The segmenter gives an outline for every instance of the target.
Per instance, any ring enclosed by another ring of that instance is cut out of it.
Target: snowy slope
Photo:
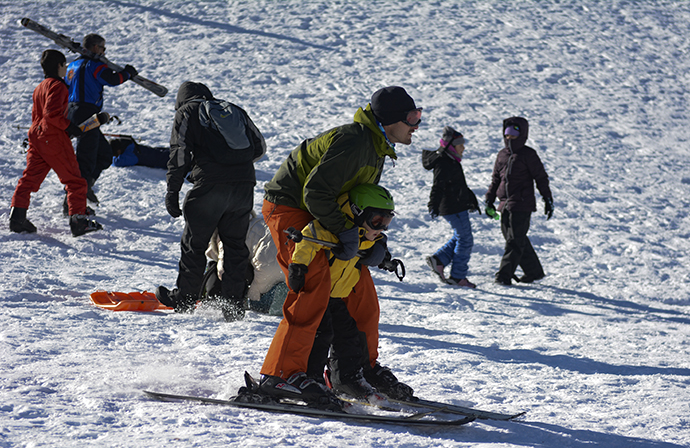
[[[690,3],[681,1],[345,1],[244,1],[106,0],[97,2],[54,0],[44,2],[0,1],[0,210],[0,356],[0,447],[77,446],[180,446],[537,447],[690,447],[690,187],[687,108],[690,101]],[[403,85],[424,110],[423,123],[410,146],[399,146],[396,165],[388,163],[381,183],[393,191],[399,213],[388,236],[393,255],[404,260],[408,276],[400,283],[391,273],[374,272],[381,303],[381,360],[423,397],[506,412],[529,411],[523,423],[476,422],[458,429],[430,430],[377,425],[357,425],[223,408],[153,402],[141,395],[142,388],[225,398],[237,392],[244,370],[257,374],[280,318],[249,312],[245,321],[228,324],[212,309],[194,315],[115,313],[90,306],[87,294],[96,290],[142,291],[175,284],[182,220],[170,218],[164,209],[165,171],[141,167],[106,169],[96,187],[102,232],[73,239],[61,214],[62,187],[52,172],[32,199],[29,216],[38,229],[37,235],[12,235],[7,228],[11,195],[26,163],[20,147],[30,121],[32,91],[42,78],[38,59],[53,43],[17,24],[25,16],[78,40],[92,31],[107,37],[108,57],[117,64],[131,63],[146,77],[167,86],[171,94],[161,99],[132,83],[106,90],[106,110],[124,121],[103,130],[134,135],[143,145],[164,146],[169,138],[176,90],[184,80],[204,81],[216,95],[245,107],[268,140],[269,156],[257,164],[256,211],[260,210],[263,186],[299,141],[352,119],[356,107],[365,106],[374,90],[387,85]],[[420,150],[435,148],[443,126],[453,125],[467,136],[464,167],[469,186],[482,198],[501,139],[502,118],[524,115],[531,123],[529,144],[538,151],[550,175],[557,212],[547,223],[540,203],[529,234],[548,275],[541,283],[505,288],[491,283],[504,247],[497,222],[472,214],[475,244],[468,277],[479,285],[476,290],[456,290],[436,282],[422,261],[450,236],[449,226],[425,213],[432,176],[421,167]]]

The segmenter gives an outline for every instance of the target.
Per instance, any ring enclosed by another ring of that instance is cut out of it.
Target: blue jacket
[[[69,64],[65,78],[69,91],[69,102],[74,103],[88,103],[96,105],[100,109],[103,104],[103,86],[113,86],[119,85],[131,78],[130,74],[124,71],[117,72],[108,68],[107,64],[99,60],[90,59],[81,57]]]
[[[137,144],[133,140],[124,150],[120,155],[113,157],[113,166],[120,167],[132,166],[137,165],[163,169],[167,168],[167,164],[169,157],[169,149],[165,147],[151,147]]]

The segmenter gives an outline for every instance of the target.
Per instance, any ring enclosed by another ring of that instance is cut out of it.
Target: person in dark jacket
[[[497,155],[492,175],[491,183],[485,197],[487,215],[495,215],[494,201],[498,197],[500,201],[498,209],[501,213],[501,229],[506,242],[505,249],[495,280],[499,284],[510,285],[513,278],[522,283],[529,283],[543,278],[545,274],[538,257],[527,236],[532,212],[537,211],[534,190],[535,183],[545,203],[545,214],[549,220],[553,213],[553,199],[549,184],[549,179],[542,162],[534,149],[525,144],[528,137],[528,121],[522,117],[511,117],[503,120],[503,131],[505,146]],[[518,265],[523,271],[523,276],[519,279],[514,275]]]
[[[169,147],[153,147],[139,144],[130,136],[112,138],[109,142],[113,152],[113,156],[112,165],[118,167],[124,167],[137,165],[155,168],[166,169],[170,153]]]
[[[165,202],[168,213],[175,219],[183,214],[179,206],[179,193],[186,176],[194,185],[187,194],[183,205],[185,225],[181,240],[181,254],[176,288],[171,291],[161,285],[154,292],[160,302],[180,312],[192,312],[199,297],[206,265],[206,250],[216,228],[224,249],[224,273],[221,286],[222,295],[219,299],[219,305],[227,322],[244,317],[244,298],[247,286],[246,275],[250,268],[249,253],[245,241],[252,209],[254,188],[256,182],[255,171],[253,163],[262,157],[266,149],[264,138],[244,110],[237,108],[233,110],[239,114],[236,140],[246,142],[251,150],[248,158],[237,156],[246,154],[247,149],[231,148],[219,130],[204,126],[201,120],[202,110],[206,100],[214,100],[212,93],[205,84],[187,81],[182,84],[177,93],[176,110],[171,137],[171,146],[167,175],[167,191]]]
[[[449,241],[432,255],[427,258],[427,263],[432,270],[445,283],[457,286],[475,288],[474,284],[467,279],[468,265],[473,245],[473,236],[468,212],[475,211],[481,213],[476,196],[472,190],[468,188],[461,163],[464,150],[464,139],[463,135],[447,125],[440,141],[440,147],[435,151],[424,150],[422,154],[423,167],[428,170],[433,170],[434,176],[428,206],[432,219],[441,216],[448,221],[453,229],[453,235]],[[446,265],[451,265],[450,278],[445,278],[444,269]]]
[[[126,65],[120,73],[108,68],[107,64],[98,59],[92,59],[82,55],[68,66],[65,80],[69,89],[69,105],[67,118],[74,124],[78,126],[94,114],[101,112],[103,105],[103,92],[104,86],[117,86],[137,75],[137,70],[130,65]],[[86,180],[88,185],[87,198],[95,204],[99,202],[92,188],[102,171],[106,169],[111,165],[113,156],[111,148],[101,131],[99,126],[86,132],[77,138],[76,153],[82,177]],[[96,55],[104,55],[106,50],[104,38],[97,34],[88,34],[83,39],[82,46]]]
[[[28,134],[29,146],[27,154],[27,165],[17,185],[11,201],[10,230],[17,233],[34,233],[37,229],[26,217],[31,193],[37,192],[51,169],[56,173],[61,183],[65,185],[72,236],[78,236],[103,228],[100,224],[88,218],[86,200],[87,184],[81,176],[70,138],[71,135],[79,135],[82,131],[66,118],[68,99],[68,90],[63,79],[67,70],[66,57],[58,50],[47,50],[42,53],[41,62],[45,78],[33,92],[32,123]]]

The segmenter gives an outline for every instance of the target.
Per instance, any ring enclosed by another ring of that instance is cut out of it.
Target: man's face
[[[412,134],[417,130],[419,126],[410,126],[401,121],[400,121],[383,127],[391,143],[401,143],[405,145],[410,145],[412,141]]]
[[[102,55],[104,55],[106,49],[105,42],[105,41],[95,44],[88,49],[90,51],[95,54]]]

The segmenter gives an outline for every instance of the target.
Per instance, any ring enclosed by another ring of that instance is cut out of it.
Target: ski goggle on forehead
[[[406,118],[402,122],[411,127],[415,127],[420,125],[421,121],[422,112],[423,108],[417,108],[407,112]]]
[[[375,214],[370,217],[366,222],[369,227],[373,230],[388,230],[388,227],[392,221],[394,214],[392,213],[384,215],[382,214]]]

